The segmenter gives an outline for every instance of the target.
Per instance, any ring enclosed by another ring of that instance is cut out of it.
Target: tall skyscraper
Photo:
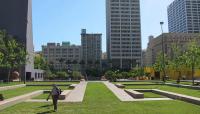
[[[101,63],[102,47],[102,34],[88,34],[86,31],[86,29],[82,29],[81,37],[82,53],[82,60],[85,62],[86,68],[93,68],[91,67],[95,68],[95,67],[99,68],[101,67]]]
[[[168,7],[168,18],[169,32],[176,32],[193,33],[200,33],[200,0],[175,0],[175,1],[171,3]]]
[[[34,53],[33,48],[33,44],[32,25],[32,0],[0,0],[0,29],[4,29],[11,35],[15,36],[17,41],[21,42],[25,47],[26,45],[26,49],[29,54],[29,61],[27,65],[23,67],[23,72],[22,76],[26,75],[27,78],[31,78],[31,75],[34,75],[33,70],[33,55]]]
[[[109,60],[112,64],[112,66],[110,67],[124,69],[129,69],[137,65],[137,64],[140,65],[141,63],[141,34],[140,13],[140,1],[138,0],[106,0],[106,14],[107,42],[107,55]]]

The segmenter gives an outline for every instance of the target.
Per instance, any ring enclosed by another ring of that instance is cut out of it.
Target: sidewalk
[[[84,98],[86,87],[87,86],[87,82],[83,81],[84,82],[81,82],[76,86],[74,90],[72,90],[68,97],[62,102],[82,102]]]
[[[14,105],[22,102],[26,100],[39,95],[43,93],[43,90],[37,90],[39,91],[35,91],[31,93],[26,94],[19,96],[4,100],[5,101],[0,101],[0,110],[1,110]]]
[[[106,82],[102,82],[118,97],[118,99],[121,101],[134,101],[134,97],[133,99],[129,94],[128,96],[128,92],[127,94],[123,89],[118,88],[113,84],[107,81]]]

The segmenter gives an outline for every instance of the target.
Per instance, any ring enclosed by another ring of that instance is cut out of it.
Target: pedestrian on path
[[[57,110],[57,104],[59,96],[61,93],[61,89],[59,88],[54,84],[51,86],[53,87],[47,99],[47,102],[49,100],[50,96],[52,97],[54,108],[55,113]]]

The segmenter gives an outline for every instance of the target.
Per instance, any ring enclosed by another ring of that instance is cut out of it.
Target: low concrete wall
[[[71,90],[64,90],[61,94],[60,96],[59,94],[59,100],[63,100],[67,98],[66,97],[70,94]]]
[[[35,97],[39,95],[43,94],[43,90],[39,90],[37,91],[23,95],[8,99],[4,100],[5,101],[0,101],[0,110],[2,110],[6,108],[14,105],[22,102],[33,97]]]
[[[129,86],[133,86],[134,85],[139,86],[142,85],[140,86],[147,85],[165,85],[161,83],[153,83],[151,84],[124,84],[122,85]]]
[[[166,83],[166,85],[171,86],[177,87],[186,88],[193,89],[200,90],[200,86],[193,86],[189,85],[177,84],[170,83]]]
[[[144,94],[137,91],[135,91],[131,89],[125,89],[125,93],[126,92],[131,96],[136,99],[144,99]]]
[[[121,84],[115,84],[115,86],[117,86],[119,88],[125,88],[125,85]]]
[[[69,85],[70,90],[71,89],[74,89],[78,84],[73,84]]]
[[[9,90],[18,88],[23,87],[27,86],[25,85],[27,84],[18,84],[20,85],[7,86],[0,87],[0,91]]]
[[[175,93],[166,91],[164,91],[156,89],[152,89],[152,92],[158,94],[169,97],[170,98],[180,100],[194,104],[200,105],[200,98],[189,96]]]

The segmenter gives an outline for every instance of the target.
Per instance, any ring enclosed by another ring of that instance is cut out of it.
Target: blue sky
[[[102,40],[102,45],[104,53],[106,49],[106,27],[105,0],[33,0],[33,29],[34,45],[35,51],[41,51],[41,45],[44,45],[48,42],[55,42],[60,43],[63,41],[69,41],[73,44],[81,45],[80,37],[80,33],[82,28],[86,28],[88,33],[102,33],[103,35]],[[151,35],[158,36],[161,32],[159,22],[164,21],[165,22],[164,27],[164,32],[168,32],[167,17],[167,6],[174,0],[141,0],[141,15],[142,37],[142,47],[144,50],[147,46],[148,40],[148,36]]]

